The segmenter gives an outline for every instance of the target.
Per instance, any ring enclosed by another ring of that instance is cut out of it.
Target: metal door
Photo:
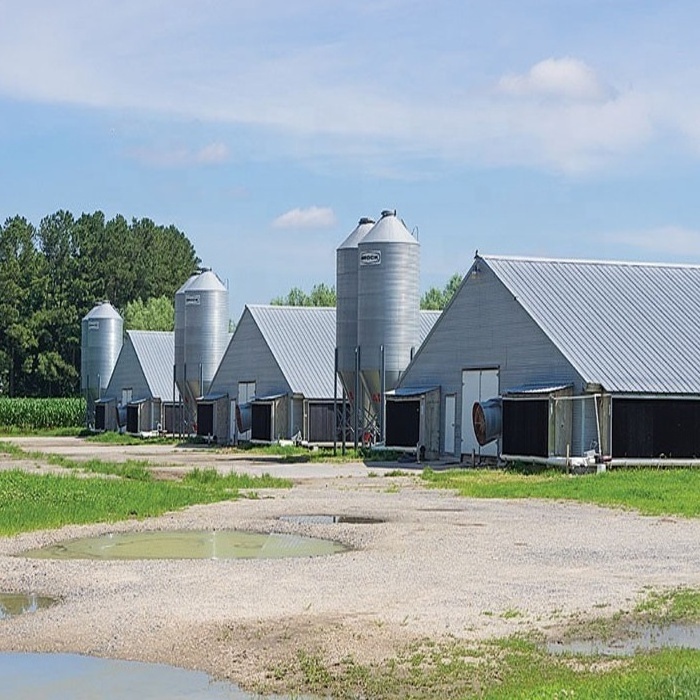
[[[463,370],[462,375],[461,451],[462,456],[474,454],[484,456],[498,456],[498,440],[481,447],[475,436],[472,419],[472,410],[474,403],[499,396],[499,369],[477,369],[475,370]]]
[[[444,452],[447,454],[454,454],[455,450],[455,418],[456,396],[453,394],[445,396],[444,430]]]
[[[255,396],[256,392],[256,382],[238,382],[238,404],[239,406],[250,402]],[[238,440],[245,441],[249,441],[251,438],[251,431],[249,430],[238,434]],[[235,411],[234,413],[234,421],[235,419]]]

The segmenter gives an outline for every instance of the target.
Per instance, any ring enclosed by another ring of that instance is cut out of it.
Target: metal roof
[[[403,397],[413,397],[425,395],[434,391],[438,391],[441,387],[437,385],[431,386],[409,387],[398,387],[386,392],[386,396]]]
[[[521,305],[579,373],[586,382],[601,384],[606,391],[622,393],[700,394],[700,266],[625,262],[537,259],[491,256],[484,256],[475,260],[476,267],[483,261],[497,276]]]
[[[293,393],[302,395],[307,398],[327,398],[334,396],[334,369],[336,322],[335,308],[262,305],[248,305],[247,308],[274,357]]]
[[[419,319],[420,326],[419,330],[420,338],[419,338],[421,346],[422,345],[433,326],[442,313],[442,311],[424,310],[420,310]]]
[[[83,320],[88,319],[115,319],[122,320],[122,318],[118,311],[115,309],[109,301],[105,301],[96,305],[83,317]]]
[[[387,210],[383,212],[381,217],[359,242],[361,244],[400,243],[412,245],[419,245],[419,241],[410,233],[401,219],[397,217],[395,212]]]
[[[144,331],[128,330],[127,335],[131,342],[147,383],[153,396],[165,401],[172,401],[173,395],[174,341],[174,333],[158,331]],[[179,401],[179,393],[176,386],[175,391],[175,402]]]
[[[336,309],[332,307],[306,307],[263,305],[246,305],[249,311],[294,394],[300,394],[307,398],[331,398],[334,394],[333,380],[336,337]],[[437,311],[420,311],[420,338],[421,344],[441,313]],[[342,389],[338,383],[338,395],[342,396]]]
[[[365,236],[375,223],[375,222],[372,218],[364,217],[359,220],[358,224],[355,228],[342,243],[338,246],[338,250],[345,249],[357,249],[359,241]]]
[[[569,389],[573,387],[573,384],[569,383],[565,384],[534,384],[530,383],[517,386],[510,387],[502,393],[505,395],[548,395],[565,389]]]

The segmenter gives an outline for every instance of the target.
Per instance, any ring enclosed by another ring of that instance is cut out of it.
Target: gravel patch
[[[437,639],[447,636],[472,640],[546,628],[571,616],[609,615],[632,607],[646,589],[700,585],[700,520],[640,516],[634,513],[562,502],[527,500],[479,500],[459,498],[446,491],[425,489],[416,476],[389,477],[365,465],[277,465],[273,469],[296,480],[294,489],[258,491],[258,498],[196,507],[157,518],[106,525],[76,526],[0,539],[0,591],[33,592],[61,599],[58,605],[39,612],[0,621],[0,651],[61,651],[171,664],[204,671],[246,686],[269,679],[267,672],[294,657],[298,649],[322,652],[328,663],[349,655],[363,662],[391,657],[406,642],[427,636]],[[108,532],[152,529],[241,529],[250,531],[296,533],[338,540],[351,548],[345,553],[311,559],[151,561],[52,561],[21,558],[21,551],[75,537]],[[187,464],[256,473],[260,464],[190,449]],[[294,522],[280,517],[307,514],[366,516],[384,521],[372,524]],[[150,446],[148,459],[178,465],[183,452],[166,446]],[[83,458],[94,455],[93,446],[81,442]],[[54,445],[25,448],[58,451]]]

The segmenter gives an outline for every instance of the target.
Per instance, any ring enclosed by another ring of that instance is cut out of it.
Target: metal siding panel
[[[217,371],[211,387],[211,393],[227,393],[233,397],[238,397],[238,382],[256,382],[256,394],[260,396],[289,393],[290,388],[277,362],[250,311],[250,307],[246,307]]]
[[[249,308],[274,358],[287,381],[290,391],[295,394],[300,394],[308,398],[332,398],[334,393],[334,368],[336,317],[335,308],[312,307],[255,306]]]
[[[700,266],[584,261],[515,259],[486,256],[483,260],[499,277],[531,316],[587,381],[599,383],[612,392],[669,393],[700,393],[700,345],[695,341],[700,325]]]
[[[132,401],[151,397],[151,392],[131,339],[128,334],[114,368],[105,396],[115,398],[117,402],[121,401],[121,393],[123,388],[132,388]]]
[[[149,396],[158,397],[165,401],[173,401],[174,334],[170,332],[148,331],[128,331],[127,334],[130,339],[150,391]],[[179,392],[175,386],[174,400],[179,402]]]
[[[439,384],[443,394],[461,394],[462,369],[485,367],[500,367],[500,389],[531,383],[574,383],[580,387],[581,377],[493,272],[484,266],[479,273],[467,278],[450,305],[437,321],[428,339],[402,378],[399,386],[410,386]],[[457,401],[455,421],[455,441],[457,446],[461,445],[462,405]]]

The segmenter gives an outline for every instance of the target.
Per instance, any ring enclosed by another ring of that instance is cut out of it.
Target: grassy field
[[[291,488],[291,481],[264,475],[258,477],[242,474],[219,475],[214,469],[195,469],[185,475],[181,482],[153,480],[148,462],[135,460],[115,463],[98,460],[76,462],[60,456],[25,452],[16,447],[5,443],[2,448],[17,458],[41,460],[60,467],[73,469],[76,473],[66,475],[36,474],[22,470],[0,471],[0,535],[11,535],[26,531],[60,527],[67,524],[79,524],[151,517],[199,503],[207,503],[238,498],[244,488],[248,497],[255,496],[254,488]],[[85,472],[113,478],[85,478]]]
[[[269,670],[271,677],[290,679],[291,689],[308,696],[341,698],[473,700],[697,700],[700,696],[700,651],[681,649],[643,652],[627,658],[595,655],[550,655],[537,634],[472,643],[458,639],[418,641],[379,665],[363,665],[350,658],[327,666],[320,650],[300,649],[296,658]],[[290,487],[289,480],[233,474],[222,477],[213,469],[194,469],[179,482],[153,480],[148,462],[131,460],[119,464],[95,460],[80,463],[57,455],[27,452],[9,443],[0,443],[0,449],[17,459],[31,460],[75,470],[67,476],[41,475],[19,470],[0,472],[0,536],[76,523],[106,522],[154,516],[190,505],[237,498],[243,489]],[[700,516],[700,470],[629,470],[574,477],[554,471],[457,470],[440,472],[425,469],[422,478],[429,487],[453,489],[465,497],[566,499],[637,510],[646,515]],[[700,590],[652,591],[632,610],[601,621],[571,620],[568,635],[574,638],[607,638],[624,634],[625,625],[635,622],[700,622]],[[262,452],[290,460],[323,457],[295,448],[276,447]],[[96,475],[85,479],[85,472]]]
[[[572,476],[553,470],[534,473],[512,470],[451,470],[438,472],[426,469],[421,477],[431,486],[456,490],[461,496],[477,498],[525,498],[566,499],[608,506],[634,509],[646,515],[677,515],[687,517],[696,517],[700,515],[700,469],[625,469],[596,474]]]
[[[297,679],[297,690],[312,697],[331,697],[335,699],[366,698],[393,700],[408,698],[436,700],[697,700],[700,696],[700,651],[677,649],[638,653],[630,658],[593,655],[550,655],[539,637],[533,635],[471,643],[456,639],[438,642],[427,639],[412,644],[395,657],[376,665],[359,664],[348,658],[332,665],[325,664],[319,651],[299,650],[295,659],[270,670],[272,676]],[[700,592],[684,589],[662,593],[652,593],[634,610],[593,626],[582,622],[572,626],[572,633],[586,635],[594,631],[603,638],[618,638],[624,631],[624,625],[633,621],[661,624],[682,620],[700,623]]]
[[[476,700],[695,700],[700,699],[700,651],[683,649],[641,652],[631,657],[583,656],[555,656],[547,653],[535,635],[498,640],[472,645],[457,641],[437,644],[428,639],[387,662],[376,666],[362,666],[350,659],[332,667],[326,667],[319,656],[304,650],[286,671],[304,679],[300,685],[304,692],[336,698],[372,697],[377,698],[422,698]],[[569,476],[557,471],[454,470],[439,472],[426,469],[422,477],[428,486],[456,490],[461,496],[477,498],[530,498],[565,499],[637,510],[645,515],[700,516],[700,470],[639,470],[613,471],[597,475]],[[573,622],[569,634],[604,638],[624,634],[624,625],[637,621],[661,624],[680,621],[700,624],[700,591],[688,590],[649,594],[643,603],[627,614],[592,624]]]

